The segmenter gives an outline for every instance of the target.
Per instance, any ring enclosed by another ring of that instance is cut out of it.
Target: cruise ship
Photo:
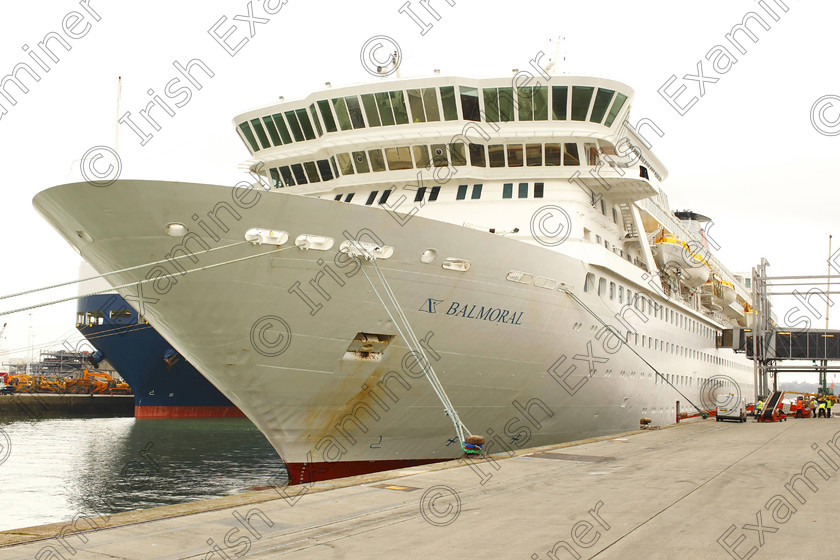
[[[749,322],[750,294],[707,247],[703,215],[687,210],[676,216],[661,185],[668,173],[642,135],[626,123],[635,92],[622,82],[583,76],[533,76],[526,83],[521,72],[514,77],[481,79],[453,76],[382,80],[359,86],[324,89],[297,101],[283,101],[237,115],[233,125],[251,155],[246,163],[252,179],[233,186],[124,179],[105,187],[82,183],[58,186],[35,195],[35,207],[99,273],[119,271],[107,278],[122,295],[135,297],[150,323],[257,425],[285,461],[293,484],[459,458],[481,446],[489,454],[635,429],[643,417],[663,426],[712,406],[718,393],[753,397],[753,370],[744,356],[718,346],[720,331]]]

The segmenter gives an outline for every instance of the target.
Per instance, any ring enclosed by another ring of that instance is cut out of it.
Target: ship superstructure
[[[708,405],[719,391],[753,394],[753,371],[746,359],[716,345],[719,330],[748,320],[750,295],[695,234],[691,216],[675,217],[660,186],[668,173],[637,132],[625,124],[634,93],[624,83],[567,75],[531,82],[437,76],[323,90],[299,101],[284,102],[243,113],[233,122],[252,155],[246,166],[261,182],[228,186],[121,180],[103,190],[84,183],[57,187],[35,196],[35,205],[99,272],[106,272],[158,261],[144,269],[122,271],[109,279],[115,285],[143,282],[148,320],[262,430],[287,464],[294,483],[453,458],[463,453],[453,416],[475,433],[486,435],[488,453],[622,431],[637,426],[641,416],[669,424],[683,411]]]

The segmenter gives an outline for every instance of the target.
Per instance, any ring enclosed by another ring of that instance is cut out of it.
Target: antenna
[[[115,151],[118,155],[119,151],[119,120],[120,116],[121,92],[121,88],[122,84],[121,80],[121,76],[118,77],[117,100],[116,106],[117,110],[117,120],[115,130]]]

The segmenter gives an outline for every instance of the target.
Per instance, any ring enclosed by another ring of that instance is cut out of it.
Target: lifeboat
[[[676,269],[682,283],[690,288],[695,288],[701,286],[709,279],[710,271],[703,256],[693,252],[685,242],[677,238],[661,235],[655,239],[652,249],[654,260],[661,269]]]
[[[725,306],[728,306],[736,301],[736,293],[735,288],[733,284],[727,281],[720,281],[720,289],[721,297],[723,301]]]

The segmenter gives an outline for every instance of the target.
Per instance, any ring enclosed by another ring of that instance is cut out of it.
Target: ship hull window
[[[522,199],[523,198],[527,198],[528,194],[528,183],[519,183],[518,188],[518,198]]]
[[[436,201],[438,198],[440,191],[441,187],[439,186],[433,186],[430,193],[429,199],[430,203],[432,201]]]
[[[321,100],[317,102],[323,121],[324,125],[326,128],[327,132],[336,132],[337,130],[336,124],[334,119],[332,113],[328,100]]]
[[[395,125],[393,106],[388,92],[380,92],[375,94],[376,104],[379,110],[379,114],[383,126]]]
[[[272,115],[272,118],[275,124],[283,142],[283,144],[287,144],[292,143],[292,139],[288,129],[281,113]]]
[[[489,145],[488,150],[490,167],[492,168],[505,167],[505,145]]]
[[[265,128],[268,132],[272,142],[273,146],[280,146],[283,144],[276,127],[271,117],[267,116],[262,118]]]
[[[478,144],[470,144],[469,147],[470,158],[470,162],[472,166],[482,167],[486,167],[486,161],[485,154],[484,145]]]
[[[413,167],[411,153],[408,147],[400,147],[396,148],[386,148],[385,153],[389,170],[401,170],[410,169]]]
[[[505,183],[503,186],[503,199],[512,199],[513,184],[511,183]]]
[[[417,168],[430,168],[430,159],[429,154],[428,147],[424,145],[413,146],[414,156]]]
[[[585,121],[588,113],[591,99],[594,92],[594,87],[582,86],[572,86],[572,104],[571,119],[577,121]]]
[[[357,173],[366,173],[370,172],[370,167],[369,167],[366,153],[362,151],[357,152],[353,152],[353,157]]]
[[[608,127],[612,125],[614,121],[627,99],[625,95],[618,93],[615,97],[615,99],[609,112],[606,120],[604,124]]]
[[[552,120],[567,120],[568,86],[552,86]]]
[[[307,180],[304,172],[302,164],[293,164],[291,167],[293,173],[296,181],[298,185],[302,185],[307,184]]]
[[[396,124],[407,124],[409,120],[404,98],[402,90],[390,91],[389,94],[390,100],[392,105]]]
[[[320,179],[315,162],[310,161],[304,163],[304,168],[308,179],[310,183],[315,183],[320,182]]]
[[[294,111],[287,111],[284,113],[292,133],[296,142],[301,142],[305,140],[304,136],[296,115]]]
[[[385,162],[382,150],[380,149],[375,149],[373,150],[369,150],[368,153],[370,160],[371,167],[374,172],[380,172],[386,170]]]
[[[542,166],[542,144],[526,144],[526,160],[527,166]]]
[[[603,88],[599,88],[595,97],[595,101],[593,107],[590,122],[600,123],[604,117],[615,92],[616,91]]]
[[[547,143],[545,146],[545,166],[560,166],[562,163],[562,144],[558,143]]]
[[[249,126],[248,122],[242,122],[239,126],[252,151],[252,152],[256,152],[260,149],[255,137]]]
[[[458,119],[457,104],[456,106],[454,86],[445,86],[440,88],[441,100],[443,106],[444,118],[447,121]]]
[[[466,198],[467,188],[468,190],[468,185],[459,185],[458,188],[456,196],[456,200],[463,200]]]
[[[351,130],[353,128],[344,98],[334,98],[332,99],[339,125],[342,131]]]
[[[268,140],[266,133],[259,119],[252,119],[251,122],[253,128],[256,133],[261,145],[263,149],[267,149],[271,147],[271,145]]]
[[[316,164],[321,177],[325,181],[332,180],[333,178],[332,169],[331,171],[329,161],[325,159],[326,160],[317,160]]]
[[[481,198],[481,196],[483,185],[481,184],[477,184],[473,186],[473,187],[471,195],[471,199],[476,200]]]
[[[364,128],[365,126],[364,120],[358,98],[355,96],[347,96],[345,99],[353,128],[356,129]]]
[[[382,126],[374,97],[372,94],[366,94],[361,96],[362,102],[367,118],[368,127],[377,127]]]
[[[354,174],[354,171],[352,161],[350,155],[346,153],[337,154],[338,164],[340,169],[341,175],[350,175]]]
[[[437,91],[436,88],[426,88],[422,90],[424,106],[426,115],[426,120],[429,122],[435,122],[440,121],[440,111],[438,103]]]
[[[378,193],[378,191],[372,191],[369,195],[365,203],[365,205],[369,206],[372,205]]]
[[[473,121],[480,121],[480,109],[477,88],[471,87],[459,86],[463,119]]]
[[[296,182],[293,177],[291,170],[289,166],[283,166],[279,168],[283,181],[286,186],[295,186]]]
[[[538,182],[540,183],[535,183],[534,188],[534,198],[543,198],[544,194],[544,183]]]
[[[580,161],[578,153],[578,148],[576,143],[564,143],[564,165],[569,166],[580,166]]]
[[[507,145],[507,151],[508,167],[523,167],[523,145]]]

